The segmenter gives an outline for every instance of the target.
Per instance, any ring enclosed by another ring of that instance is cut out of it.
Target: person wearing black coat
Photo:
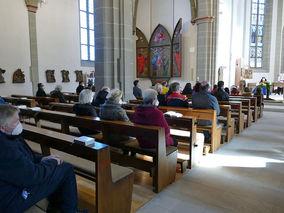
[[[84,89],[83,82],[84,81],[80,81],[78,87],[76,89],[76,93],[78,96],[83,89]]]
[[[101,105],[105,103],[107,99],[107,95],[109,94],[110,90],[110,88],[106,87],[105,85],[98,93],[96,97],[92,102],[92,105],[99,107]]]
[[[73,107],[73,111],[74,111],[76,115],[81,116],[90,116],[97,117],[96,108],[91,103],[93,99],[92,95],[92,91],[89,89],[86,89],[82,90],[79,96],[79,103],[74,105]],[[88,135],[100,133],[98,131],[90,129],[82,128],[78,127],[80,128],[78,128],[82,136],[83,135]]]
[[[67,102],[64,97],[63,93],[60,91],[62,91],[62,87],[61,85],[57,85],[55,89],[56,90],[51,91],[50,94],[52,98],[58,98],[60,103],[67,103]]]
[[[217,90],[212,93],[212,95],[216,97],[218,101],[229,101],[229,95],[226,91],[225,93],[224,87],[224,83],[223,81],[219,81],[217,86],[218,86]]]
[[[44,157],[41,155],[33,153],[21,135],[23,128],[19,120],[18,110],[16,107],[9,105],[0,105],[0,162],[0,213],[16,213],[25,211],[44,198],[48,197],[49,203],[47,212],[56,212],[61,209],[61,212],[76,212],[78,199],[77,196],[77,188],[74,170],[72,165],[68,163],[63,163],[59,156],[53,155]]]
[[[38,97],[46,97],[47,96],[43,88],[45,86],[41,83],[38,84],[38,89],[36,95]]]
[[[191,83],[187,83],[184,88],[181,94],[184,95],[192,95],[193,91],[191,87]]]

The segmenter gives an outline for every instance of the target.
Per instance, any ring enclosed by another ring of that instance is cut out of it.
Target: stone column
[[[132,90],[132,88],[130,93],[130,86],[133,80],[133,57],[132,44],[133,46],[132,37],[132,0],[95,0],[95,39],[96,47],[95,51],[96,55],[95,64],[95,68],[96,88],[100,89],[104,85],[108,86],[111,88],[117,88],[122,90],[126,98],[130,97]]]
[[[197,70],[196,77],[201,81],[209,81],[211,85],[215,83],[216,69],[216,23],[217,9],[218,3],[217,5],[217,0],[199,0],[198,3],[198,17],[194,20],[197,25]]]
[[[277,11],[277,21],[276,19],[277,25],[276,38],[275,43],[276,41],[275,50],[275,56],[274,73],[274,77],[273,81],[278,81],[278,77],[281,71],[281,55],[282,39],[282,29],[283,25],[282,25],[283,7],[283,0],[278,0]]]
[[[34,96],[35,95],[37,90],[37,84],[39,83],[38,58],[37,36],[36,23],[36,14],[38,7],[39,1],[37,0],[25,0],[26,5],[28,10],[29,26],[30,47],[30,54],[31,62],[30,71],[32,86]]]

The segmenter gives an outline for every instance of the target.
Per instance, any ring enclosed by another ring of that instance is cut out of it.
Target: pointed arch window
[[[249,63],[251,68],[262,68],[263,66],[263,40],[264,24],[265,14],[266,4],[265,0],[252,0],[251,3],[251,20],[250,41],[250,48],[249,57],[250,55]]]
[[[81,61],[95,61],[95,37],[94,8],[94,0],[79,0],[80,22],[80,37],[81,57]]]

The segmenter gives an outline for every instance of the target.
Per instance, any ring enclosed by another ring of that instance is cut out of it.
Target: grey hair
[[[60,85],[56,85],[55,90],[58,91],[62,91],[62,86]]]
[[[177,82],[175,82],[171,84],[170,87],[172,92],[177,92],[180,88],[180,84]]]
[[[152,102],[156,99],[158,94],[156,90],[152,89],[146,89],[143,93],[143,98],[144,104],[152,104]]]
[[[15,113],[19,113],[19,109],[17,107],[10,105],[0,105],[0,126],[3,126],[9,123],[12,119]]]
[[[81,91],[79,95],[79,102],[80,104],[84,104],[91,103],[93,99],[92,90],[88,89],[85,89]]]
[[[112,89],[108,95],[107,94],[107,99],[110,99],[108,100],[113,101],[120,100],[122,96],[122,91],[118,89],[113,89],[113,91]]]
[[[208,90],[210,86],[208,82],[207,81],[203,81],[202,83],[201,81],[200,89],[203,91],[208,91]]]
[[[155,87],[156,91],[160,90],[160,92],[163,88],[162,84],[158,83],[155,85]]]

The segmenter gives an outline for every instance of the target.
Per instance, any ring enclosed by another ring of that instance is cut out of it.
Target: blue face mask
[[[23,127],[20,121],[18,124],[14,129],[11,134],[12,135],[20,135],[21,134],[23,130]]]

